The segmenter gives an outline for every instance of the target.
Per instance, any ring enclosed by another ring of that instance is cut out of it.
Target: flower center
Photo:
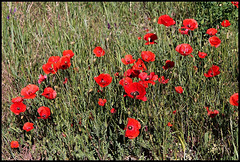
[[[139,92],[137,91],[133,92],[131,92],[131,95],[135,98],[138,94],[139,96]]]
[[[105,84],[107,82],[103,79],[101,79],[100,83]]]
[[[151,78],[148,77],[144,80],[147,81]]]
[[[69,62],[65,61],[65,65],[66,64]]]
[[[134,128],[132,126],[128,126],[128,129],[131,130]]]
[[[18,108],[17,106],[17,110],[20,110],[19,106]]]

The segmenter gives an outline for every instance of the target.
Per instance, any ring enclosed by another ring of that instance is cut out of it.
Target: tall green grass
[[[2,103],[2,159],[20,159],[99,160],[115,159],[120,160],[132,158],[151,160],[169,160],[181,159],[204,160],[238,160],[238,108],[229,104],[229,97],[238,91],[238,77],[239,73],[238,62],[238,9],[229,2],[32,2],[3,2],[2,7],[2,65],[3,69],[2,82],[2,96],[5,102]],[[148,102],[144,102],[123,97],[124,90],[114,75],[117,71],[122,75],[130,67],[122,64],[121,59],[127,54],[132,54],[135,60],[141,56],[141,52],[149,50],[156,54],[156,61],[146,64],[148,73],[155,72],[159,77],[163,75],[171,80],[165,85],[159,84],[149,86],[147,93]],[[59,70],[56,75],[48,75],[48,79],[40,84],[36,99],[23,101],[27,104],[27,111],[17,116],[10,111],[11,99],[20,95],[21,89],[29,84],[38,84],[38,75],[43,74],[42,65],[46,63],[50,56],[62,56],[62,52],[70,48],[75,54],[71,60],[72,66],[66,70]],[[136,138],[131,140],[124,137],[124,129],[128,116],[137,119],[141,124],[140,135]],[[182,35],[178,32],[183,20],[188,18],[192,18],[198,21],[199,28],[190,32],[190,36]],[[104,88],[103,93],[98,93],[99,87],[93,79],[101,73],[109,73],[113,78],[112,84]],[[218,24],[220,27],[217,34],[222,42],[219,48],[211,47],[208,41],[209,36],[205,34],[208,28],[216,28]],[[193,48],[194,58],[182,56],[175,51],[176,45],[188,42]],[[176,21],[175,25],[168,28],[157,23],[158,17],[167,13]],[[41,106],[46,106],[50,108],[52,118],[47,120],[37,120],[37,109]],[[145,28],[158,35],[157,44],[146,46],[143,38],[146,33]],[[49,100],[40,95],[48,85],[57,90],[57,99]],[[212,64],[220,66],[221,75],[211,78],[203,77]],[[100,46],[107,52],[103,57],[97,58],[92,51],[96,46]],[[35,128],[29,132],[23,132],[22,127],[26,121],[33,122]],[[213,110],[220,110],[218,116],[211,118],[207,116],[206,106]],[[167,59],[175,62],[175,67],[167,70],[161,69]],[[20,144],[19,150],[10,148],[11,140],[18,140]],[[99,98],[107,98],[106,107],[100,107],[97,103]],[[184,94],[177,94],[174,89],[175,86],[183,86]],[[226,19],[231,22],[231,26],[224,28],[219,24]],[[208,56],[201,60],[197,55],[198,51],[206,52]],[[109,113],[112,106],[118,110],[116,114]],[[69,80],[66,85],[61,84],[66,76]],[[14,14],[9,14],[9,9],[13,10],[17,9]],[[174,125],[170,129],[167,125],[168,121]],[[196,72],[192,66],[198,67]],[[137,37],[142,37],[139,41]],[[176,114],[171,113],[176,110]]]

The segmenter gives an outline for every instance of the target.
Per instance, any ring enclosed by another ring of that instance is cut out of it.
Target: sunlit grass
[[[3,70],[2,81],[5,85],[2,89],[2,96],[5,102],[2,103],[2,159],[55,159],[66,160],[81,159],[85,160],[104,159],[111,159],[122,160],[128,157],[151,160],[183,159],[208,160],[220,159],[233,160],[238,159],[238,108],[229,104],[229,99],[232,94],[238,92],[238,10],[229,2],[120,2],[18,2],[20,3],[6,2],[2,4],[2,64]],[[149,85],[146,102],[123,97],[124,89],[119,83],[119,79],[115,78],[114,73],[119,72],[121,76],[131,66],[122,64],[121,60],[125,55],[130,54],[136,59],[141,58],[141,51],[152,51],[156,56],[156,61],[147,63],[148,73],[155,72],[159,77],[163,76],[170,79],[168,83],[164,85],[156,81],[156,85]],[[66,70],[59,70],[56,75],[49,74],[47,80],[39,85],[40,89],[35,99],[24,101],[29,109],[18,117],[10,111],[11,99],[20,95],[21,89],[29,84],[38,84],[38,75],[43,74],[42,65],[46,63],[50,56],[62,56],[62,52],[70,48],[75,54],[71,61],[71,67]],[[124,129],[128,116],[137,119],[141,124],[140,134],[136,139],[130,140],[124,137]],[[180,34],[178,30],[186,18],[196,19],[199,24],[199,28],[190,32],[190,36]],[[223,41],[218,48],[211,47],[208,41],[209,36],[205,34],[206,30],[211,27],[215,28],[219,25],[217,36]],[[92,78],[102,73],[109,73],[113,78],[112,83],[105,88],[100,88]],[[183,43],[189,43],[193,48],[194,58],[181,55],[175,51],[176,46]],[[52,119],[44,120],[37,119],[37,109],[41,106],[48,106],[51,110]],[[168,14],[176,21],[175,25],[167,28],[157,23],[158,17],[164,14]],[[40,95],[48,85],[57,90],[57,99],[49,100]],[[143,37],[146,33],[146,29],[158,36],[157,44],[146,46]],[[212,78],[203,77],[212,64],[220,66],[221,74]],[[35,129],[27,133],[22,130],[22,126],[27,121],[34,122]],[[96,46],[101,46],[106,53],[103,57],[97,58],[92,51]],[[217,109],[220,113],[217,117],[211,118],[207,115],[206,106],[213,110]],[[174,68],[165,71],[162,67],[167,59],[175,62]],[[11,140],[18,140],[20,144],[19,152],[10,148]],[[103,107],[97,105],[98,98],[106,98],[108,103]],[[219,24],[228,18],[232,25],[225,29]],[[183,86],[184,94],[177,94],[173,88],[177,86]],[[202,59],[197,56],[198,51],[206,52],[208,56]],[[117,109],[116,115],[109,112],[112,107]],[[171,128],[167,126],[168,121],[175,125]],[[212,12],[222,10],[221,16]],[[9,13],[9,8],[17,11],[13,14]],[[64,77],[68,78],[67,84],[63,85]],[[103,93],[96,92],[100,89],[103,89]],[[199,69],[194,71],[194,65]],[[25,153],[29,153],[30,157],[27,157]],[[171,113],[176,110],[176,114]]]

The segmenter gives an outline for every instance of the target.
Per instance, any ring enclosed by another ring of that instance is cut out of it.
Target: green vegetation
[[[239,74],[238,59],[238,9],[230,2],[17,2],[2,2],[2,159],[6,160],[10,159],[83,160],[121,160],[125,159],[168,160],[182,159],[195,160],[238,160],[238,141],[238,107],[230,104],[229,99],[231,95],[238,92],[238,80]],[[146,90],[148,100],[145,102],[124,97],[124,90],[119,81],[114,75],[117,71],[121,75],[132,66],[123,64],[120,59],[129,53],[136,59],[141,58],[141,51],[152,51],[156,56],[155,62],[146,62],[147,73],[154,72],[160,77],[164,76],[170,80],[167,84],[160,84],[157,80],[155,85],[150,85]],[[75,54],[71,60],[71,67],[65,70],[59,70],[56,75],[48,74],[46,80],[39,85],[38,80],[39,75],[43,74],[42,65],[47,63],[49,56],[62,56],[62,51],[71,49]],[[16,115],[10,111],[11,99],[20,96],[21,89],[29,84],[34,84],[40,86],[36,98],[23,100],[28,109],[23,113]],[[141,123],[140,135],[134,139],[129,139],[124,136],[124,129],[128,117],[136,119]],[[182,21],[189,18],[195,19],[199,25],[197,29],[189,32],[189,36],[180,34],[178,30],[182,25]],[[219,27],[217,35],[221,40],[221,45],[217,48],[211,46],[208,41],[209,35],[205,34],[208,28],[216,28]],[[101,73],[109,73],[113,78],[112,82],[108,87],[101,88],[93,79]],[[187,43],[193,47],[192,57],[180,55],[175,49],[178,44]],[[170,16],[177,22],[174,26],[167,27],[157,23],[159,16],[166,14]],[[37,108],[44,106],[51,108],[51,119],[38,119]],[[143,39],[147,29],[158,36],[157,44],[151,45],[143,45],[147,42]],[[51,101],[40,95],[48,85],[57,91],[57,97]],[[217,76],[210,78],[203,76],[213,64],[219,66],[221,73]],[[106,52],[103,57],[96,57],[92,50],[97,46],[101,46]],[[167,59],[175,62],[175,67],[164,71],[162,67]],[[25,122],[34,122],[34,129],[29,132],[24,131],[22,127]],[[218,110],[219,114],[214,118],[209,118],[205,106],[212,110]],[[9,143],[14,140],[19,141],[19,149],[12,149]],[[107,104],[103,107],[98,105],[98,98],[107,98]],[[231,25],[225,28],[221,26],[221,22],[226,19],[230,20]],[[182,86],[185,91],[181,94],[176,93],[174,87]],[[203,60],[197,56],[199,50],[208,54]],[[118,111],[114,114],[110,113],[110,109],[114,107]],[[69,78],[67,84],[63,83],[65,77]],[[173,123],[172,127],[167,126],[168,122]],[[15,7],[17,12],[12,13]],[[176,109],[176,114],[171,113]],[[97,91],[103,89],[102,93]]]

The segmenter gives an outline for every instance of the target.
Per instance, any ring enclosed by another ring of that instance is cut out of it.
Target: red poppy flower
[[[238,8],[238,3],[240,2],[236,1],[231,1],[232,4]]]
[[[144,88],[148,88],[148,83],[144,81],[141,80],[137,82],[140,83]]]
[[[169,121],[167,125],[167,126],[172,127],[173,126]]]
[[[131,80],[133,79],[129,77],[125,77],[119,81],[119,84],[123,86],[123,87],[127,85],[128,85],[134,81]]]
[[[146,71],[147,69],[143,61],[139,58],[138,57],[137,63],[136,61],[132,67],[133,70],[139,70]]]
[[[174,67],[174,62],[169,60],[168,61],[167,59],[165,64],[162,68],[166,70],[167,69]]]
[[[231,105],[236,106],[238,106],[238,93],[236,93],[231,96],[229,101]]]
[[[212,65],[212,66],[208,71],[207,73],[204,73],[204,76],[207,77],[213,77],[219,74],[220,74],[219,68],[220,69],[218,66],[214,65]]]
[[[182,92],[183,94],[183,88],[181,86],[177,86],[176,88],[175,86],[175,90],[176,92],[181,94]]]
[[[13,102],[11,103],[16,103],[23,102],[24,98],[20,96],[18,97],[14,98],[13,97],[11,101]]]
[[[147,101],[147,99],[145,95],[146,94],[146,90],[144,86],[137,82],[133,82],[126,86],[124,86],[124,89],[127,94],[128,95],[123,95],[125,96],[123,97],[128,96],[131,98],[138,99],[143,101]]]
[[[148,83],[152,83],[150,84],[155,85],[155,84],[154,80],[155,82],[158,78],[158,75],[154,75],[156,74],[153,72],[149,73],[151,74],[149,75],[145,72],[141,72],[143,73],[140,73],[138,77],[143,81],[148,84]]]
[[[68,79],[69,78],[65,77],[63,84],[66,84],[68,80]]]
[[[39,77],[38,83],[41,84],[41,82],[43,82],[47,77],[47,75],[44,75],[40,74]]]
[[[184,27],[181,27],[179,30],[180,33],[184,35],[184,34],[188,35],[188,33],[189,29]],[[181,30],[184,29],[186,30]]]
[[[179,53],[184,56],[191,55],[189,56],[193,57],[191,54],[193,50],[191,46],[188,44],[181,44],[177,46],[175,50]]]
[[[141,38],[142,37],[138,37],[139,41]]]
[[[39,107],[37,111],[39,113],[40,117],[38,117],[38,119],[43,118],[41,119],[45,119],[49,118],[49,117],[51,113],[49,108],[44,106],[40,107]]]
[[[65,56],[67,55],[71,58],[70,59],[74,56],[74,54],[72,50],[64,50],[63,52],[63,56]]]
[[[206,32],[206,34],[210,35],[211,36],[215,35],[217,33],[217,29],[213,28],[209,28]]]
[[[11,145],[10,143],[11,147],[12,148],[18,148],[19,146],[19,145],[18,141],[11,141]]]
[[[100,97],[98,103],[100,106],[104,106],[107,101],[106,99],[102,99]]]
[[[44,89],[44,91],[41,95],[48,99],[52,99],[56,98],[57,93],[55,93],[57,92],[50,87],[48,87]]]
[[[221,41],[217,36],[214,36],[209,38],[209,44],[210,42],[211,46],[215,46],[217,48],[219,45],[220,47]]]
[[[158,79],[159,83],[162,84],[167,84],[169,80],[170,79],[165,79],[165,77],[164,76],[160,76],[162,77]]]
[[[207,55],[207,53],[201,52],[199,50],[198,54],[199,58],[205,58]]]
[[[147,62],[151,61],[151,62],[155,61],[155,54],[150,51],[142,51],[141,56],[143,61]]]
[[[135,119],[131,118],[128,118],[128,122],[126,127],[123,129],[126,130],[125,135],[125,137],[128,137],[129,139],[133,139],[137,137],[138,136],[140,132],[139,133],[139,129],[141,129],[141,125],[140,122]]]
[[[158,39],[156,34],[152,33],[148,33],[144,36],[144,40],[145,40],[148,42],[144,44],[146,45],[153,44],[158,44],[155,42],[154,41]]]
[[[229,21],[230,20],[226,20],[222,21],[221,25],[224,27],[227,27],[231,25]]]
[[[195,71],[196,73],[198,69],[197,66],[193,66],[193,67]]]
[[[149,32],[149,29],[145,29],[146,32]]]
[[[208,113],[207,113],[209,117],[213,118],[220,113],[219,112],[218,110],[214,110],[214,111],[208,109],[210,108],[206,107]]]
[[[57,63],[52,62],[48,62],[42,66],[43,71],[47,74],[51,73],[54,74],[58,71]]]
[[[28,85],[21,90],[21,95],[24,96],[24,99],[32,99],[36,97],[36,94],[35,94],[39,89],[39,87],[33,84],[30,84]]]
[[[26,122],[23,127],[23,131],[24,130],[28,132],[34,128],[33,125],[35,124],[28,122]]]
[[[62,57],[58,56],[51,56],[50,58],[49,56],[48,62],[50,62],[57,63],[60,59]]]
[[[98,57],[104,56],[105,55],[105,51],[99,46],[97,47],[93,50],[93,53]]]
[[[126,77],[135,78],[133,77],[138,77],[139,73],[140,75],[140,70],[133,70],[133,68],[128,69],[125,73],[124,71],[124,76]]]
[[[210,110],[208,113],[208,117],[209,115],[212,119],[213,118],[220,113],[219,112],[218,110],[213,110],[215,111]]]
[[[10,109],[14,114],[19,115],[21,113],[26,111],[26,105],[21,102],[15,102],[17,103],[13,103],[10,107]]]
[[[175,23],[175,21],[168,15],[163,15],[161,16],[160,16],[158,20],[158,24],[162,24],[168,27],[169,26],[176,24]]]
[[[113,75],[117,78],[120,78],[119,72],[117,72]]]
[[[187,19],[183,20],[183,25],[185,28],[193,31],[194,29],[198,28],[198,24],[196,20],[192,19]]]
[[[114,108],[113,108],[109,111],[113,114],[114,113],[116,113],[116,109]]]
[[[175,111],[174,109],[173,114],[176,114],[176,110]]]
[[[126,65],[131,64],[135,62],[137,60],[133,59],[132,60],[132,55],[125,55],[125,58],[122,58],[121,60],[125,66]]]
[[[62,56],[56,64],[58,69],[66,69],[70,67],[71,65],[70,59],[69,55],[64,55],[66,56]]]
[[[97,83],[99,86],[104,87],[108,86],[112,81],[112,77],[108,74],[103,74],[105,73],[98,75],[100,76],[94,77],[94,79]]]

